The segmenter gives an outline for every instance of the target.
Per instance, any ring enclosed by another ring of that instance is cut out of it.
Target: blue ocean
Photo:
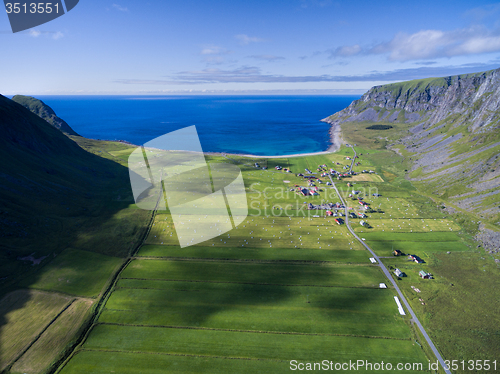
[[[36,96],[47,104],[78,133],[82,136],[95,139],[122,140],[141,145],[154,138],[175,130],[196,124],[196,126],[204,152],[221,152],[262,155],[284,155],[323,151],[329,148],[330,142],[328,131],[330,126],[320,120],[346,107],[360,96]]]

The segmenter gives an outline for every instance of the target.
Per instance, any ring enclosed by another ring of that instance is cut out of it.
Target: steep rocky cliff
[[[32,112],[48,122],[52,126],[69,135],[73,135],[78,136],[78,134],[62,119],[57,116],[51,107],[50,107],[42,101],[38,99],[28,96],[16,95],[11,99],[15,102],[23,106]]]
[[[432,78],[379,86],[374,87],[346,108],[323,120],[334,125],[339,125],[344,129],[354,122],[358,125],[366,123],[367,127],[374,124],[394,125],[399,130],[397,136],[387,140],[393,143],[388,145],[412,159],[413,166],[408,172],[408,178],[428,191],[455,206],[474,213],[500,226],[500,69],[485,72],[440,78]],[[384,136],[383,131],[372,131],[369,136],[380,138]]]
[[[475,131],[481,128],[485,131],[492,130],[487,127],[492,124],[498,128],[500,101],[500,69],[485,72],[440,78],[432,78],[379,86],[375,86],[345,109],[324,120],[330,123],[339,123],[353,121],[379,121],[390,122],[401,121],[404,117],[404,122],[412,122],[419,121],[425,127],[432,125],[447,118],[452,114],[461,114],[461,120],[457,124],[468,122],[470,126],[469,131]]]

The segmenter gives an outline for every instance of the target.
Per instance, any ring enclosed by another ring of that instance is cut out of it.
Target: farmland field
[[[0,332],[0,370],[2,370],[20,356],[33,340],[36,336],[40,334],[55,317],[72,301],[72,297],[32,290],[19,290],[6,295],[0,302],[1,313],[6,320],[2,325]]]
[[[325,265],[266,263],[242,263],[223,261],[175,261],[164,259],[138,259],[131,262],[123,272],[98,321],[82,349],[65,367],[62,373],[106,370],[101,364],[111,354],[128,362],[136,355],[135,366],[156,368],[176,366],[178,372],[191,372],[181,357],[192,357],[192,365],[204,365],[203,372],[218,369],[238,372],[288,371],[290,358],[309,361],[327,358],[335,362],[352,359],[352,352],[366,360],[373,361],[382,359],[386,362],[425,362],[425,354],[414,341],[414,334],[405,318],[399,315],[391,289],[379,289],[378,284],[384,281],[384,276],[376,266],[339,264]],[[159,251],[161,246],[148,246],[150,250]],[[398,355],[391,353],[398,346]]]
[[[229,232],[212,239],[206,241],[201,244],[205,247],[240,248],[297,248],[353,250],[362,249],[362,247],[349,233],[346,227],[337,225],[332,218],[321,217],[315,218],[299,217],[250,216],[241,225]],[[164,214],[158,214],[146,243],[151,244],[178,245],[178,241],[171,218]]]
[[[138,368],[147,373],[175,372],[180,373],[240,373],[289,372],[291,359],[303,362],[319,362],[325,359],[338,362],[360,359],[373,362],[423,363],[422,369],[405,372],[428,372],[429,350],[407,315],[400,315],[394,300],[395,292],[378,266],[369,262],[370,253],[349,233],[345,225],[338,225],[333,217],[325,217],[325,210],[306,210],[306,203],[321,204],[340,200],[333,189],[325,184],[330,178],[321,178],[319,196],[302,196],[295,192],[295,185],[306,186],[307,182],[296,174],[307,168],[318,176],[318,165],[326,164],[338,170],[349,164],[350,149],[342,149],[338,154],[291,158],[250,160],[239,156],[227,156],[243,169],[250,213],[241,224],[229,231],[197,245],[180,248],[173,220],[168,212],[157,212],[146,241],[121,272],[86,339],[59,373],[135,373]],[[366,219],[372,227],[362,227],[357,219],[350,219],[352,227],[383,258],[388,267],[399,267],[409,275],[401,281],[402,288],[416,310],[421,313],[425,310],[410,285],[421,287],[426,298],[434,295],[418,277],[418,270],[433,271],[439,262],[436,256],[446,252],[463,253],[470,247],[459,235],[462,227],[437,211],[410,186],[398,180],[397,175],[378,167],[376,151],[373,159],[363,158],[355,170],[377,169],[377,175],[366,174],[336,182],[351,212],[361,213],[359,201],[347,197],[354,190],[359,190],[371,209]],[[416,264],[405,257],[392,257],[393,248],[421,256],[426,263]],[[434,285],[447,283],[441,274],[437,274]],[[274,170],[275,165],[291,169],[293,173]],[[386,282],[389,288],[382,290],[378,284]],[[256,169],[255,162],[270,169]],[[212,162],[222,161],[215,156],[209,156]],[[185,223],[196,223],[194,216]]]
[[[92,304],[92,301],[88,299],[78,299],[73,302],[44,332],[40,337],[20,358],[12,367],[12,371],[28,374],[34,374],[43,373],[57,357],[67,344],[74,339],[78,331]]]
[[[369,254],[365,250],[337,249],[340,247],[346,247],[348,243],[341,245],[337,244],[331,249],[309,249],[305,251],[299,248],[264,248],[260,249],[256,248],[230,248],[194,246],[183,248],[173,246],[159,245],[146,245],[142,247],[137,256],[142,257],[190,258],[211,259],[224,259],[243,260],[266,261],[318,261],[339,262],[368,263]],[[335,243],[337,243],[343,239],[336,239]]]
[[[24,283],[31,288],[37,289],[57,291],[78,296],[91,297],[97,296],[103,287],[111,272],[122,263],[121,259],[92,252],[72,249],[66,249],[51,262],[42,276],[34,280],[28,278]]]

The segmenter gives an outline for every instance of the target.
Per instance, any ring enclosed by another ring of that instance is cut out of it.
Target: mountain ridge
[[[53,109],[42,101],[36,98],[29,96],[19,95],[15,95],[11,100],[23,106],[30,111],[46,121],[52,126],[66,134],[75,136],[79,136],[64,120],[57,116]]]
[[[344,134],[354,131],[377,142],[385,141],[387,148],[391,148],[412,161],[407,177],[414,185],[428,191],[430,195],[450,205],[470,213],[500,228],[500,68],[478,73],[416,80],[372,87],[358,100],[354,101],[346,108],[324,119],[333,128],[340,126]],[[389,130],[366,130],[369,126],[376,124],[394,126]]]

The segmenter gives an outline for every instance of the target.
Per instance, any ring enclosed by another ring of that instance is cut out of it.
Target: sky
[[[0,72],[0,93],[5,95],[96,94],[236,94],[240,93],[285,94],[361,94],[373,86],[407,80],[484,71],[500,67],[500,2],[452,0],[454,1],[401,0],[396,2],[312,0],[230,0],[181,0],[80,0],[79,4],[68,13],[50,22],[22,32],[12,33],[6,11],[0,15],[0,51],[3,67]]]

